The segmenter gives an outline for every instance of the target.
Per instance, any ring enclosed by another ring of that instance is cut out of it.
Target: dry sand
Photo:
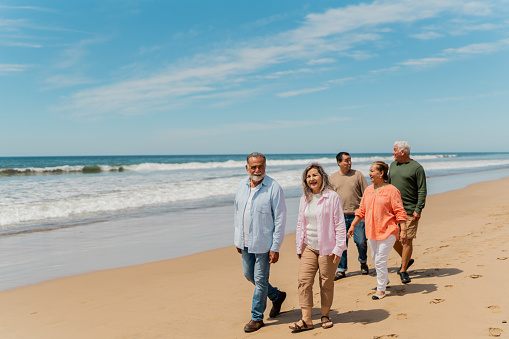
[[[509,286],[509,229],[506,225],[509,215],[509,178],[475,184],[463,189],[429,197],[414,245],[415,264],[409,270],[413,282],[402,285],[396,271],[400,263],[394,250],[389,258],[390,285],[387,298],[373,302],[370,297],[376,284],[374,272],[367,276],[360,275],[355,245],[350,242],[349,269],[347,277],[335,283],[335,298],[330,317],[336,323],[332,329],[323,330],[317,326],[314,330],[292,335],[287,325],[300,319],[297,292],[297,278],[298,260],[295,254],[294,234],[287,236],[281,250],[280,261],[271,267],[271,283],[288,293],[281,315],[274,319],[267,319],[265,327],[251,334],[243,333],[243,326],[249,320],[253,288],[242,275],[241,261],[233,246],[176,259],[64,278],[0,293],[0,339],[51,338],[250,338],[312,337],[333,338],[469,338],[506,337],[509,332],[509,294],[503,289]],[[315,285],[315,307],[313,311],[315,324],[320,320],[318,289]]]

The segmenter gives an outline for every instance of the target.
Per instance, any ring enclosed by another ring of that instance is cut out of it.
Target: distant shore
[[[250,305],[253,288],[242,275],[240,258],[232,246],[174,259],[58,279],[30,286],[0,292],[0,338],[191,338],[205,336],[209,338],[246,338],[260,335],[264,338],[279,338],[289,336],[288,324],[300,319],[297,291],[297,276],[298,260],[295,254],[294,234],[287,236],[282,247],[280,261],[271,268],[271,282],[289,293],[280,316],[266,321],[267,325],[255,334],[247,335],[241,330],[250,317]],[[370,297],[376,284],[374,273],[369,276],[360,275],[356,255],[349,255],[349,271],[346,278],[335,282],[335,300],[330,315],[336,326],[325,331],[318,327],[298,336],[307,337],[318,335],[327,338],[480,338],[507,334],[509,330],[509,295],[503,291],[509,275],[509,230],[506,224],[509,213],[509,177],[500,180],[477,183],[466,188],[430,196],[423,214],[413,256],[416,261],[410,270],[411,283],[403,286],[395,272],[400,260],[393,251],[389,258],[390,285],[388,298],[373,302]],[[314,321],[319,322],[319,300],[315,298]],[[355,247],[350,243],[350,253],[355,253]]]

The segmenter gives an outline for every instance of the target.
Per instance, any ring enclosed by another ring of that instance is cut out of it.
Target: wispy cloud
[[[358,78],[352,77],[347,77],[345,78],[344,78],[329,80],[328,83],[338,84],[343,85],[348,82],[350,82],[355,80]]]
[[[439,33],[432,31],[427,31],[421,33],[410,35],[412,37],[423,40],[428,40],[435,39],[439,38],[444,37],[444,34]]]
[[[0,64],[0,74],[5,73],[21,72],[25,71],[29,68],[33,66],[32,65],[14,64]]]
[[[337,62],[337,60],[332,58],[322,58],[320,59],[314,59],[307,62],[309,65],[326,64],[333,63]]]
[[[439,64],[448,62],[450,60],[446,58],[423,58],[421,59],[413,59],[405,61],[400,63],[400,65],[406,66],[421,67],[431,67]]]
[[[443,51],[443,54],[469,55],[474,54],[490,54],[502,50],[509,48],[509,37],[495,42],[485,43],[471,44],[463,47],[457,48],[450,48]]]
[[[311,88],[296,90],[279,93],[276,95],[283,98],[295,96],[312,93],[329,89],[329,87],[319,87],[317,88]]]
[[[390,34],[391,29],[387,25],[412,22],[436,17],[444,13],[455,13],[478,16],[491,13],[490,5],[480,1],[463,2],[463,0],[389,1],[380,0],[369,4],[365,3],[327,10],[326,12],[309,14],[297,28],[271,36],[242,42],[237,45],[216,49],[173,64],[169,67],[160,69],[145,78],[132,79],[75,92],[67,98],[67,102],[59,107],[63,111],[69,111],[82,116],[108,114],[135,114],[135,109],[142,113],[192,102],[192,98],[222,92],[233,83],[249,83],[250,80],[262,77],[259,73],[276,65],[295,63],[306,63],[311,66],[335,60],[339,56],[346,56],[361,59],[369,57],[370,53],[358,51],[358,47],[364,43],[383,39],[383,34]],[[421,67],[439,64],[446,59],[444,56],[409,60],[389,68],[372,71],[374,73],[393,71],[405,66]],[[277,96],[283,98],[326,90],[327,86],[288,91],[281,91]],[[73,52],[79,57],[80,49],[69,50],[69,59],[73,60]],[[283,76],[273,72],[272,77]]]

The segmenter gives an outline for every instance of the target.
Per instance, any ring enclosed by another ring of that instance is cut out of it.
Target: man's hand
[[[413,214],[413,216],[414,220],[418,221],[420,218],[421,216],[422,215],[414,211]]]
[[[242,249],[239,248],[235,246],[236,249],[239,254],[242,254]]]
[[[273,264],[277,263],[277,262],[279,258],[279,253],[277,252],[270,251],[269,254],[270,261],[268,262]]]

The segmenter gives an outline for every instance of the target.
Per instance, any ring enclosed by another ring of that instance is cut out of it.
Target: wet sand
[[[294,234],[287,236],[281,250],[280,261],[271,267],[271,283],[289,293],[279,317],[266,320],[267,326],[252,334],[243,333],[243,326],[249,320],[253,287],[243,278],[240,258],[233,246],[163,261],[78,275],[0,292],[0,338],[193,338],[205,336],[212,338],[246,338],[250,337],[277,338],[291,336],[288,324],[300,320],[297,292],[298,259],[295,254]],[[373,302],[370,297],[376,284],[374,272],[368,276],[360,275],[355,245],[350,242],[349,269],[347,277],[335,283],[335,299],[330,315],[336,326],[326,330],[319,328],[297,335],[301,337],[320,336],[326,338],[464,338],[506,337],[509,330],[509,296],[504,290],[509,274],[509,230],[507,223],[509,212],[509,177],[499,180],[474,184],[464,189],[429,196],[414,246],[415,263],[409,270],[412,282],[406,285],[401,284],[396,270],[401,262],[394,251],[389,258],[390,285],[387,298]],[[318,289],[315,285],[315,307],[313,311],[315,323],[319,321]]]

